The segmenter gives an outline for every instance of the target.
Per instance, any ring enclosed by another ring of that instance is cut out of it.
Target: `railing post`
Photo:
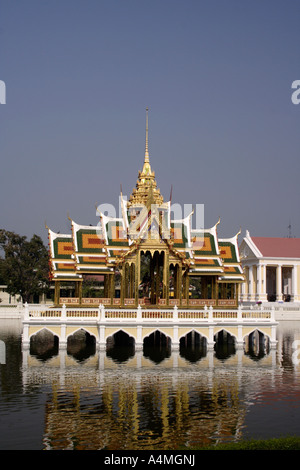
[[[24,316],[24,320],[27,321],[29,320],[29,307],[27,302],[25,303]]]
[[[271,310],[271,320],[272,322],[275,321],[275,309],[274,305],[272,305]]]
[[[178,322],[178,309],[177,305],[175,305],[173,311],[173,322]]]
[[[237,321],[240,322],[242,321],[242,309],[241,305],[239,305],[237,313]]]
[[[66,306],[67,305],[63,304],[61,314],[61,320],[66,320],[67,316]]]
[[[142,321],[142,310],[141,305],[138,305],[137,312],[137,318],[136,316],[137,322],[138,322]]]
[[[105,317],[105,306],[102,304],[99,305],[100,313],[100,320],[101,322],[105,322],[106,318]]]
[[[213,322],[213,309],[212,304],[209,308],[208,320],[211,322]]]

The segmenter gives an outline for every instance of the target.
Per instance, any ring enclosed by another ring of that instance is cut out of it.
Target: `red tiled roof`
[[[252,240],[264,257],[271,257],[294,258],[300,258],[300,238],[284,238],[262,237],[251,237]]]

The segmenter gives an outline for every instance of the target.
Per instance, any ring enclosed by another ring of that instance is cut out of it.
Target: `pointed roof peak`
[[[149,136],[148,117],[148,107],[146,107],[146,128],[145,147],[145,152],[144,163],[143,168],[141,173],[148,176],[152,175],[152,172],[149,157]]]
[[[152,171],[149,159],[149,138],[148,115],[148,107],[146,107],[146,128],[145,151],[144,163],[143,166],[142,171],[139,171],[138,176],[136,187],[130,197],[128,203],[128,208],[132,205],[141,203],[145,204],[148,199],[148,195],[149,191],[152,193],[152,197],[154,202],[159,204],[163,203],[163,199],[157,186],[155,179],[155,173],[156,172]]]
[[[152,173],[149,157],[149,128],[148,113],[149,109],[147,105],[146,112],[146,130],[145,149],[145,155],[143,168],[141,174],[147,176],[147,177],[152,176],[154,176],[154,173]]]
[[[145,156],[144,163],[149,163],[149,140],[148,131],[149,133],[148,124],[148,107],[146,107],[146,130],[145,147]]]

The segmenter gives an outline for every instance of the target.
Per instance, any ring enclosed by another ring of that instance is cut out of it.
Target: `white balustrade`
[[[24,312],[24,321],[29,323],[38,321],[56,320],[60,322],[71,322],[75,320],[92,321],[97,321],[98,323],[121,322],[148,323],[146,322],[171,322],[175,323],[198,322],[204,322],[215,323],[227,321],[239,323],[252,321],[275,322],[275,308],[250,308],[246,310],[239,308],[235,310],[224,309],[215,309],[211,306],[202,310],[177,308],[176,304],[173,309],[142,308],[139,304],[138,308],[110,308],[100,304],[98,308],[80,308],[68,307],[64,305],[60,308],[54,308],[42,306],[30,307],[25,303]]]
[[[25,304],[24,309],[23,329],[22,340],[25,348],[30,344],[30,335],[35,334],[38,329],[46,326],[50,329],[54,327],[55,331],[60,330],[59,337],[59,343],[62,348],[66,347],[68,326],[77,328],[92,327],[98,337],[98,345],[100,349],[106,347],[106,339],[105,335],[106,327],[136,329],[136,348],[142,348],[142,328],[160,328],[172,331],[172,347],[179,348],[179,327],[195,328],[200,327],[207,330],[207,349],[212,349],[214,345],[214,327],[221,325],[228,328],[233,327],[238,329],[237,344],[243,344],[242,328],[252,325],[256,328],[263,325],[271,326],[272,333],[270,339],[272,347],[276,344],[276,324],[274,314],[274,309],[259,308],[241,309],[215,309],[211,306],[202,310],[181,308],[177,306],[168,309],[150,308],[142,308],[140,304],[137,308],[110,308],[101,304],[96,308],[75,308],[64,305],[60,308],[52,308],[40,305],[32,306]]]

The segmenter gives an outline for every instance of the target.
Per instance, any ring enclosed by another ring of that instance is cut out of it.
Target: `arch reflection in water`
[[[269,354],[270,349],[269,338],[260,331],[256,330],[250,334],[246,337],[245,346],[245,353],[254,359],[258,360],[263,357],[267,354]]]
[[[134,356],[136,351],[134,338],[122,330],[119,330],[107,338],[106,347],[106,355],[118,363],[125,363]],[[78,329],[72,334],[68,336],[66,345],[67,353],[72,356],[78,361],[85,361],[90,357],[96,354],[97,349],[96,338],[84,329]],[[153,362],[158,364],[171,356],[172,339],[157,329],[144,338],[143,347],[143,354]],[[59,354],[59,344],[58,337],[45,328],[44,328],[30,338],[30,354],[37,357],[40,361],[46,361]],[[207,356],[207,338],[201,335],[194,330],[192,330],[184,336],[180,338],[180,355],[189,362],[193,363],[199,361]],[[270,352],[269,338],[258,330],[254,330],[249,335],[245,337],[245,344],[242,350],[250,357],[256,360],[262,358]],[[226,329],[221,329],[215,334],[214,339],[215,342],[214,349],[215,354],[218,359],[225,360],[235,355],[237,351],[236,340]]]
[[[67,338],[67,353],[71,355],[80,362],[85,360],[96,353],[96,340],[94,336],[90,334],[84,329],[79,329]]]
[[[59,342],[58,337],[45,328],[30,338],[30,354],[41,361],[47,361],[54,357],[59,355]],[[79,329],[68,337],[66,347],[67,353],[75,358],[78,362],[84,361],[96,353],[96,344],[95,337],[91,335],[84,329]]]
[[[205,357],[207,353],[207,339],[194,330],[193,330],[180,339],[180,355],[190,362],[193,363],[198,361]]]
[[[108,338],[106,344],[106,353],[108,357],[112,358],[115,362],[120,363],[128,362],[126,361],[135,355],[135,348],[134,339],[124,332],[120,330]]]
[[[216,357],[219,359],[225,360],[236,353],[235,338],[229,333],[226,330],[222,329],[215,336],[215,349]]]
[[[30,340],[30,354],[36,357],[42,361],[47,361],[53,357],[58,355],[59,347],[59,342],[58,337],[48,330],[44,328],[35,335],[32,336]]]
[[[148,358],[155,363],[159,364],[171,355],[171,339],[159,330],[156,330],[144,339],[144,345],[143,350],[144,356]]]
[[[46,400],[41,420],[44,426],[42,441],[45,449],[155,449],[181,448],[187,445],[200,445],[217,442],[226,442],[245,438],[270,437],[269,432],[282,436],[288,430],[299,433],[299,381],[300,367],[292,362],[292,343],[300,338],[299,323],[290,322],[283,334],[279,329],[277,349],[270,348],[270,352],[261,357],[253,358],[241,348],[236,347],[236,353],[224,361],[217,358],[215,351],[208,350],[206,356],[193,363],[184,358],[180,351],[172,351],[171,356],[159,364],[154,363],[140,350],[125,363],[118,364],[109,357],[106,351],[99,350],[84,363],[77,361],[62,348],[57,356],[43,363],[29,353],[28,348],[22,348],[22,367],[16,367],[16,374],[22,372],[22,405],[25,396],[32,397],[32,390]],[[28,411],[25,410],[24,420],[28,420]],[[262,404],[265,411],[270,411],[267,415],[262,412]]]

